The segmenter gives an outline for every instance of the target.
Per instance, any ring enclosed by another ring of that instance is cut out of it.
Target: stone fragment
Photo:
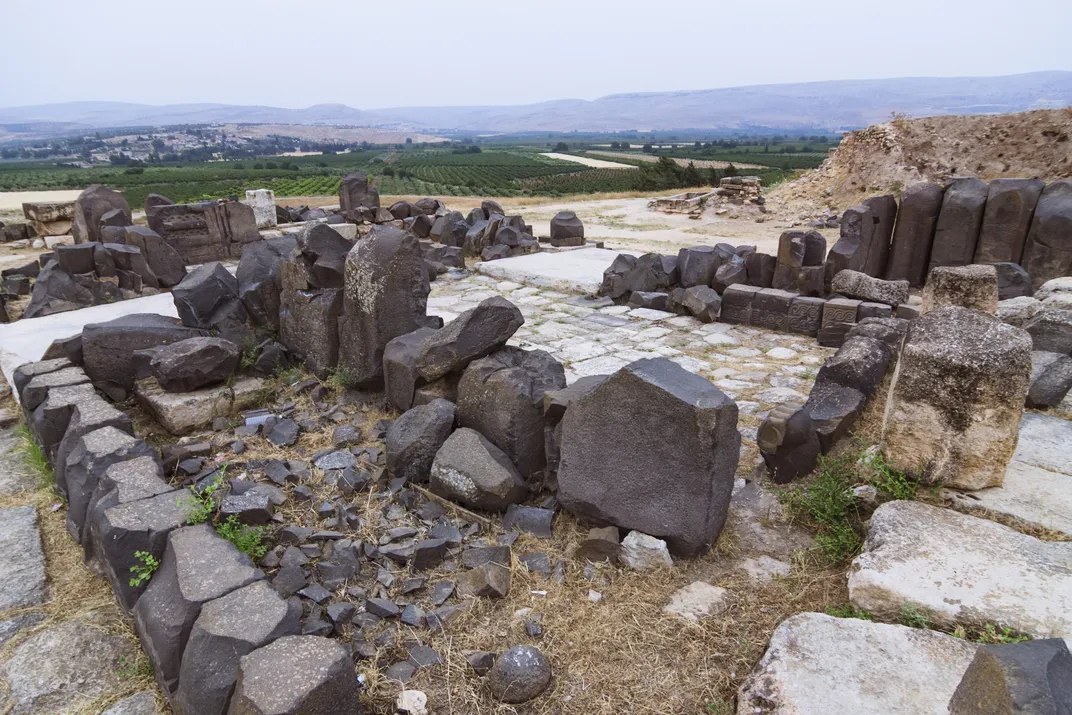
[[[1072,274],[1072,180],[1065,179],[1052,182],[1045,187],[1037,203],[1020,265],[1031,275],[1033,287],[1037,289],[1049,280]]]
[[[394,338],[386,345],[383,355],[383,363],[385,390],[388,401],[398,409],[404,411],[412,407],[415,390],[421,385],[422,381],[417,371],[416,363],[422,344],[438,331],[428,327],[421,327],[414,331]]]
[[[148,587],[134,606],[135,626],[143,646],[153,663],[158,682],[165,693],[174,694],[178,685],[181,663],[191,630],[206,603],[258,580],[264,575],[254,568],[252,562],[232,544],[222,538],[207,524],[185,527],[171,532],[162,560]]]
[[[975,643],[934,631],[879,623],[854,618],[839,618],[817,613],[801,613],[784,620],[773,633],[767,651],[740,687],[738,693],[738,712],[743,715],[759,712],[811,715],[859,715],[863,713],[909,713],[942,715],[976,648]]]
[[[950,701],[948,711],[950,715],[1002,715],[1016,713],[1059,713],[1072,711],[1072,656],[1064,640],[1055,638],[1015,643],[983,645],[977,649],[975,655]]]
[[[304,362],[308,369],[323,380],[339,361],[339,321],[343,306],[343,289],[315,289],[310,282],[310,270],[301,257],[301,252],[296,249],[281,266],[282,286],[280,295],[279,330],[280,340],[297,361]]]
[[[894,196],[890,194],[868,197],[862,203],[870,209],[874,226],[870,244],[867,249],[862,272],[873,277],[883,277],[885,273],[894,225],[898,210],[897,202]]]
[[[636,308],[643,308],[655,310],[669,311],[670,307],[670,297],[668,293],[660,292],[633,291],[630,295],[628,306]]]
[[[697,623],[703,618],[720,613],[727,608],[729,595],[726,589],[708,584],[702,581],[695,581],[672,594],[670,601],[663,609],[664,614],[680,617]]]
[[[344,715],[360,712],[359,697],[360,687],[347,649],[340,643],[320,636],[295,635],[283,637],[240,658],[239,673],[228,715]]]
[[[115,225],[128,226],[132,224],[130,207],[123,195],[119,192],[108,189],[98,184],[93,184],[86,188],[75,201],[75,211],[74,220],[71,230],[75,243],[97,242],[101,240],[100,223],[102,217],[110,211],[117,210],[122,220]]]
[[[403,230],[377,225],[367,237],[359,242],[346,258],[346,284],[343,314],[339,321],[339,365],[347,370],[355,384],[362,386],[377,386],[383,383],[383,352],[389,340],[421,328],[425,319],[429,284],[418,240]]]
[[[122,699],[103,712],[102,715],[158,715],[158,711],[156,703],[156,698],[153,692],[149,691],[142,691]]]
[[[926,614],[932,623],[939,626],[997,624],[1037,638],[1063,637],[1072,629],[1072,572],[1066,567],[1072,557],[1072,542],[1043,542],[994,522],[913,501],[898,500],[885,503],[873,513],[863,551],[854,561],[849,574],[849,595],[853,604],[882,618],[897,619],[907,605]]]
[[[972,263],[983,220],[989,185],[976,178],[955,178],[946,188],[936,227],[929,262],[930,271],[939,266],[964,266]]]
[[[1023,327],[1030,334],[1034,350],[1054,352],[1065,354],[1072,354],[1072,311],[1045,307],[1028,320]]]
[[[729,498],[739,454],[736,405],[709,381],[664,358],[639,360],[621,369],[589,393],[572,402],[562,421],[562,446],[558,497],[563,507],[581,517],[647,533],[665,539],[675,551],[687,556],[701,553],[716,540],[726,519]],[[649,407],[643,413],[621,409],[621,404],[644,404]]]
[[[817,464],[822,449],[809,411],[804,409],[797,403],[782,403],[771,410],[759,428],[756,441],[769,474],[775,483],[784,484],[809,474]]]
[[[632,291],[630,276],[637,263],[637,257],[629,254],[622,253],[617,255],[611,264],[604,272],[599,294],[616,300]]]
[[[238,368],[240,353],[238,346],[225,338],[199,337],[180,341],[155,349],[150,365],[150,371],[164,389],[170,392],[189,392],[227,380]]]
[[[297,599],[284,600],[264,581],[257,581],[203,605],[192,627],[182,659],[178,690],[174,693],[173,704],[178,713],[225,715],[238,675],[241,657],[281,637],[299,635],[301,607]]]
[[[139,248],[144,257],[147,265],[162,287],[169,288],[179,284],[187,273],[184,261],[181,255],[156,232],[146,227],[138,226],[126,226],[124,238],[126,245]]]
[[[374,211],[379,208],[379,196],[377,190],[369,188],[367,174],[357,171],[344,176],[340,183],[339,194],[339,210],[348,221],[358,223],[365,219],[360,209],[370,209]]]
[[[748,283],[761,288],[769,288],[773,286],[777,262],[775,257],[764,253],[752,252],[744,256],[745,265]],[[805,287],[802,292],[808,292],[809,275],[815,275],[814,270],[809,274],[805,269],[799,280]],[[819,266],[817,274],[821,278],[823,271]]]
[[[679,281],[680,274],[676,257],[663,256],[657,253],[647,253],[637,258],[635,263],[627,278],[630,291],[653,292],[666,292]]]
[[[691,314],[702,322],[706,323],[717,322],[720,313],[722,301],[717,292],[713,289],[706,286],[699,285],[684,290],[684,307],[688,309]]]
[[[463,572],[457,579],[456,589],[458,597],[475,597],[502,598],[508,596],[511,582],[511,572],[509,566],[494,562],[489,562]]]
[[[736,285],[748,283],[748,278],[747,265],[743,259],[737,256],[732,256],[721,264],[716,271],[715,276],[712,282],[712,287],[723,295],[729,287]]]
[[[696,246],[680,249],[678,255],[678,263],[680,270],[680,284],[684,289],[696,286],[710,286],[716,272],[722,261],[721,253],[714,246]]]
[[[1055,353],[1044,353],[1043,354],[1056,356],[1037,376],[1033,373],[1026,404],[1030,408],[1044,409],[1059,406],[1072,388],[1072,357]],[[1032,353],[1034,362],[1034,356],[1039,353]]]
[[[253,324],[278,330],[281,304],[282,274],[282,263],[287,260],[297,245],[297,240],[289,235],[250,243],[244,250],[236,271],[236,277],[238,284],[238,294]]]
[[[993,266],[974,264],[962,266],[938,267],[932,269],[923,292],[923,302],[920,311],[921,315],[941,307],[956,306],[975,309],[993,315],[997,312],[998,288],[997,272]]]
[[[827,256],[825,270],[825,282],[828,287],[835,275],[843,270],[863,271],[867,263],[867,255],[874,236],[875,220],[871,208],[863,203],[846,209],[841,217],[839,240],[831,247]]]
[[[432,382],[452,372],[464,369],[469,363],[489,355],[504,346],[506,342],[524,322],[522,314],[511,302],[500,296],[485,299],[474,308],[464,312],[444,327],[422,342],[417,354],[416,371],[424,382]]]
[[[590,530],[587,536],[576,549],[573,556],[579,561],[583,562],[587,561],[595,563],[603,561],[609,561],[614,564],[619,563],[620,547],[617,527],[610,526],[601,528],[594,528]]]
[[[497,447],[475,430],[462,427],[451,434],[435,456],[430,473],[431,488],[436,493],[470,507],[494,511],[505,511],[509,505],[521,501],[526,493],[521,476],[509,458]]]
[[[947,486],[970,489],[999,486],[1016,445],[1023,402],[1027,395],[1031,369],[1031,343],[1028,334],[977,311],[958,307],[938,308],[911,323],[889,394],[883,428],[883,441],[886,454],[893,467],[916,474],[929,483],[944,482]]]
[[[1017,297],[1032,295],[1031,277],[1017,263],[1005,262],[998,262],[992,264],[997,272],[998,290],[998,299],[1001,301]]]
[[[512,504],[507,509],[503,519],[502,528],[506,531],[514,530],[529,533],[539,538],[548,539],[552,537],[552,523],[554,516],[554,511],[550,509]]]
[[[547,688],[552,678],[552,670],[549,662],[539,649],[528,645],[518,645],[507,649],[498,657],[488,673],[487,680],[489,688],[496,699],[508,703],[521,703],[535,698]]]
[[[82,336],[85,368],[86,372],[95,383],[108,383],[129,390],[134,386],[133,356],[136,351],[169,344],[194,337],[205,337],[206,331],[181,325],[175,319],[153,314],[131,314],[103,323],[91,323],[84,326]]]
[[[826,301],[823,307],[822,323],[821,327],[826,328],[833,325],[842,324],[851,324],[856,322],[857,318],[858,309],[861,303],[859,300],[842,298],[835,298]]]
[[[254,342],[248,314],[239,297],[239,282],[220,262],[212,262],[201,266],[188,274],[172,291],[177,312],[185,326],[215,331],[221,336],[241,346]]]
[[[457,421],[460,426],[474,429],[503,451],[523,477],[529,477],[545,466],[543,403],[545,393],[566,387],[564,367],[548,353],[540,350],[527,351],[512,347],[507,347],[468,365],[458,385]]]
[[[620,545],[620,561],[630,568],[637,570],[648,570],[666,567],[671,567],[673,563],[665,541],[634,530],[627,535]]]
[[[747,325],[751,323],[753,303],[756,295],[761,289],[755,286],[738,284],[727,287],[722,293],[722,303],[720,311],[720,321],[729,323]]]
[[[999,301],[996,312],[996,318],[1016,327],[1024,327],[1028,321],[1043,309],[1042,302],[1033,297],[1023,296]]]
[[[394,476],[413,482],[428,482],[435,455],[450,435],[455,421],[455,405],[445,400],[439,399],[428,404],[410,409],[391,425],[386,434],[386,454],[388,471]]]
[[[891,306],[895,306],[907,302],[909,295],[909,286],[908,281],[904,280],[892,282],[872,277],[864,273],[851,270],[842,270],[834,276],[831,285],[831,290],[850,298],[880,303]]]

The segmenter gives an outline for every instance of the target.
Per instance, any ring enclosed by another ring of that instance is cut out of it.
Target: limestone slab
[[[603,273],[621,252],[603,249],[585,248],[562,253],[543,252],[476,264],[476,271],[492,277],[560,291],[595,294],[603,282]],[[624,252],[630,255],[640,255],[640,252]]]
[[[1040,638],[1072,637],[1072,542],[1044,542],[991,521],[912,501],[896,501],[883,504],[872,516],[870,530],[862,553],[854,560],[848,583],[852,603],[883,618],[898,619],[905,604],[926,611],[933,623],[949,626],[959,623],[982,625],[992,623]]]
[[[859,619],[842,619],[816,613],[801,613],[784,620],[775,631],[765,655],[739,689],[737,715],[861,715],[865,713],[897,713],[901,715],[946,715],[948,702],[975,654],[976,646],[964,640],[933,631],[871,622]]]

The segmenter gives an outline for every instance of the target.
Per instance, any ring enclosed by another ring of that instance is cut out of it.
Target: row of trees
[[[697,168],[691,161],[683,167],[669,157],[663,156],[655,162],[645,163],[639,167],[633,182],[633,189],[639,191],[654,191],[710,185],[716,187],[724,176],[735,176],[740,173],[732,163],[722,170],[712,168],[705,170]]]

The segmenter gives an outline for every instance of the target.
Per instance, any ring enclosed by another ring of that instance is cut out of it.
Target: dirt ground
[[[954,176],[976,176],[984,180],[1007,177],[1031,177],[1051,181],[1072,176],[1072,108],[997,115],[946,116],[911,119],[900,118],[848,134],[830,158],[819,168],[794,181],[785,183],[771,191],[767,200],[793,207],[800,211],[813,211],[828,207],[841,211],[868,196],[888,192],[898,193],[902,187],[921,181],[943,181]]]

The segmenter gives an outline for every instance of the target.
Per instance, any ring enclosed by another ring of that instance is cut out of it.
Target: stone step
[[[896,501],[883,504],[873,515],[863,553],[854,560],[848,583],[851,603],[884,619],[897,620],[906,605],[926,612],[934,624],[949,627],[959,623],[980,625],[991,623],[1039,638],[1072,637],[1072,542],[1045,542],[991,521],[912,501]]]

